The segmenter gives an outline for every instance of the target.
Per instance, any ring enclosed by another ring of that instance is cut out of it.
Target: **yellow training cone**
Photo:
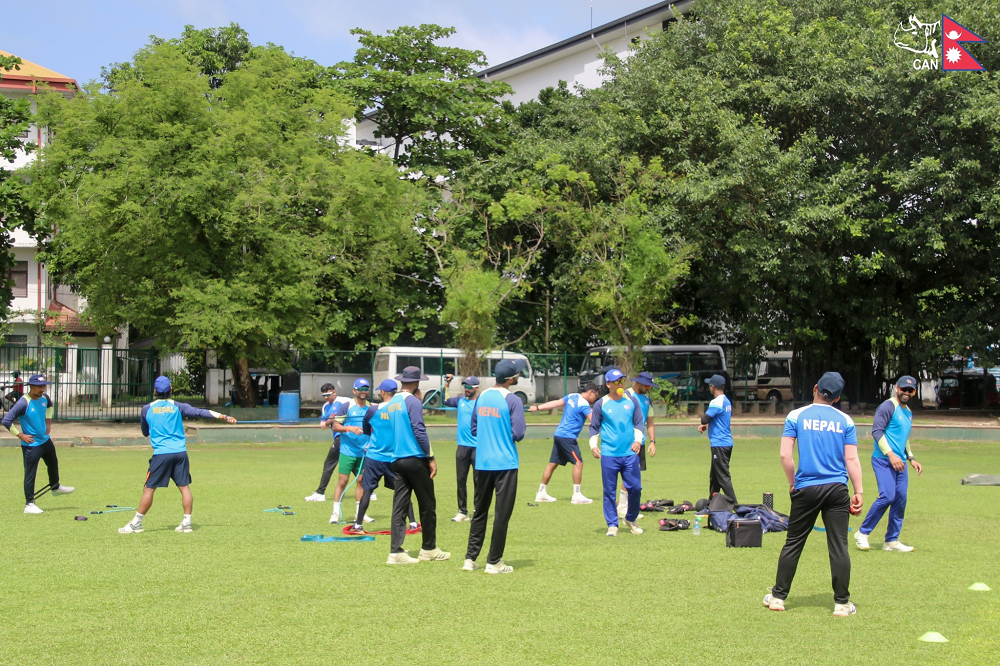
[[[918,640],[926,642],[935,643],[944,643],[949,641],[938,632],[927,632],[918,639]]]
[[[975,583],[968,588],[968,590],[977,591],[991,591],[990,587],[984,583]]]

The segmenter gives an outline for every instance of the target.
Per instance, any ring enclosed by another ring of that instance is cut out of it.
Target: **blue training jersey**
[[[705,414],[711,419],[708,424],[708,436],[711,447],[733,447],[733,441],[731,427],[732,404],[728,397],[723,394],[716,397],[710,402]]]
[[[564,407],[560,422],[554,433],[555,437],[574,439],[578,438],[588,416],[592,415],[592,406],[578,393],[573,393],[562,397]]]
[[[791,411],[786,418],[782,436],[795,438],[798,451],[798,467],[795,477],[795,489],[832,483],[848,483],[844,445],[857,445],[856,429],[853,421],[850,417],[831,405],[813,404]]]
[[[366,434],[370,435],[369,443],[366,458],[381,462],[392,462],[394,458],[394,450],[395,446],[391,422],[386,408],[390,401],[386,401],[377,406],[370,405],[364,418],[363,427]]]
[[[646,431],[645,429],[648,422],[649,415],[651,408],[651,401],[648,394],[639,394],[632,388],[626,389],[626,394],[634,398],[639,405],[642,413],[643,426],[641,443],[646,444]]]
[[[459,397],[452,397],[445,400],[445,406],[456,408],[457,416],[457,422],[456,441],[458,445],[472,448],[476,448],[476,438],[472,435],[471,428],[472,415],[474,407],[475,401],[467,399],[463,396]]]
[[[873,420],[872,433],[876,445],[873,452],[873,458],[888,459],[888,456],[881,451],[877,443],[884,435],[892,452],[902,459],[906,460],[906,447],[912,426],[913,414],[908,406],[899,404],[897,399],[893,398],[883,402],[877,410]]]
[[[140,423],[143,435],[149,437],[154,454],[179,453],[186,451],[186,437],[183,425],[183,417],[215,418],[215,414],[208,410],[195,408],[188,404],[168,399],[159,399],[144,406],[141,413]]]
[[[325,402],[322,406],[321,411],[320,422],[333,420],[338,415],[342,416],[346,414],[347,405],[352,401],[346,401],[338,397],[333,403]],[[333,440],[340,439],[341,433],[337,432],[333,432]]]
[[[51,414],[52,402],[48,395],[44,393],[39,399],[33,399],[26,393],[19,398],[4,417],[2,423],[5,428],[10,428],[15,418],[19,420],[20,430],[25,434],[33,437],[34,441],[30,443],[19,441],[20,446],[31,447],[41,446],[51,439],[46,431],[46,418]]]
[[[641,408],[633,397],[625,395],[619,401],[606,396],[596,403],[591,417],[590,436],[600,435],[601,447],[601,456],[622,457],[637,454],[630,449],[634,442],[641,441],[643,424]]]
[[[365,453],[365,449],[369,442],[369,436],[364,434],[358,435],[349,432],[341,433],[341,455],[345,455],[355,457],[362,457]],[[357,402],[352,400],[346,408],[341,410],[344,417],[343,425],[350,426],[362,427],[364,418],[368,410],[368,405],[362,406],[358,405]]]
[[[477,442],[475,470],[496,471],[519,468],[519,456],[516,443],[525,437],[525,422],[523,406],[519,398],[503,388],[493,387],[483,392],[477,399],[473,413],[471,428]]]
[[[423,419],[423,410],[421,402],[409,392],[400,391],[389,402],[386,408],[388,418],[392,425],[394,444],[394,456],[396,460],[403,458],[412,457],[424,458],[433,457],[431,446]]]

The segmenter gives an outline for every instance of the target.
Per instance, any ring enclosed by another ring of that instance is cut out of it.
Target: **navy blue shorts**
[[[366,458],[364,462],[364,468],[361,480],[361,486],[364,491],[374,491],[377,487],[380,480],[384,479],[384,486],[389,489],[394,489],[394,474],[392,470],[392,463],[374,460],[370,458]]]
[[[581,451],[577,440],[555,436],[552,450],[550,458],[550,463],[554,463],[560,465],[582,463]]]
[[[190,485],[191,481],[188,456],[187,452],[156,454],[150,458],[145,487],[150,488],[168,487],[171,478],[178,487]]]

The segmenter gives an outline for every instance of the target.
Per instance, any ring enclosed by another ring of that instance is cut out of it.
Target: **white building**
[[[558,86],[559,81],[566,81],[572,91],[577,85],[586,88],[597,88],[604,82],[599,70],[603,64],[598,55],[608,48],[621,57],[627,57],[630,46],[648,37],[650,32],[661,30],[679,15],[687,13],[694,4],[694,0],[672,2],[660,2],[628,15],[543,48],[486,69],[479,73],[479,77],[492,81],[504,81],[513,88],[513,92],[507,99],[516,105],[536,98],[541,89]],[[356,146],[369,146],[391,154],[393,147],[391,138],[375,138],[374,112],[358,123],[353,138]]]
[[[10,308],[16,315],[11,319],[12,329],[1,342],[8,345],[23,345],[34,346],[40,344],[40,332],[61,332],[71,336],[78,347],[98,347],[94,329],[81,322],[78,314],[83,306],[82,300],[70,290],[53,282],[42,264],[37,261],[38,245],[35,239],[22,230],[18,229],[12,233],[12,251],[16,266],[9,272],[13,282],[13,298]],[[69,98],[74,95],[78,86],[74,79],[22,58],[21,68],[13,70],[0,70],[0,95],[12,99],[30,99],[32,113],[37,113],[37,96],[41,90],[54,90]],[[26,142],[33,142],[41,150],[51,139],[49,130],[33,123],[21,138]],[[37,151],[30,153],[19,150],[14,162],[0,161],[0,169],[16,170],[31,163],[37,156]],[[9,56],[14,55],[0,49],[0,55]]]

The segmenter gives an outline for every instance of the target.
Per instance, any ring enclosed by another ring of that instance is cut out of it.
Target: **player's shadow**
[[[832,592],[823,594],[816,594],[808,596],[797,596],[791,595],[786,602],[786,606],[790,609],[797,607],[811,607],[832,608],[834,603]]]

